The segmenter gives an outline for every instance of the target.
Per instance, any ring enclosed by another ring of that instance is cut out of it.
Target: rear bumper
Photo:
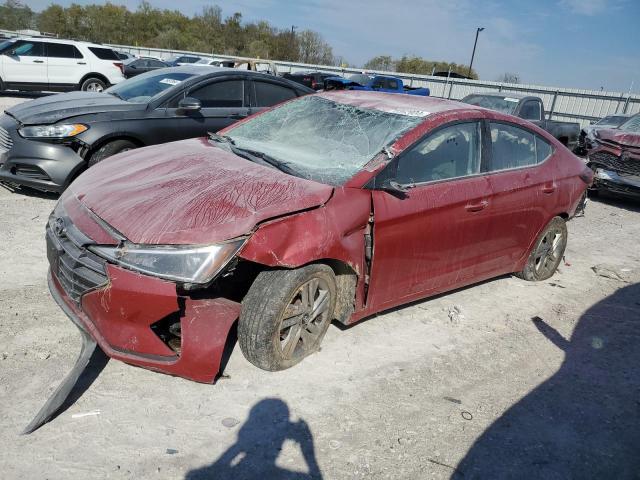
[[[240,304],[223,298],[193,300],[177,296],[174,283],[136,273],[108,264],[107,269],[109,281],[106,286],[83,294],[79,305],[69,297],[53,272],[49,271],[49,287],[54,299],[76,326],[91,336],[109,357],[140,367],[205,383],[212,383],[218,375],[228,334],[240,311]],[[166,321],[181,323],[181,336],[179,353],[171,349],[153,328]]]

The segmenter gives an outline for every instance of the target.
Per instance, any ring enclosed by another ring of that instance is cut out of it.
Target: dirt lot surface
[[[84,394],[55,420],[29,436],[18,435],[76,361],[81,335],[47,293],[44,227],[56,197],[0,190],[0,429],[0,471],[5,479],[186,479],[311,478],[337,479],[506,478],[640,478],[640,204],[601,200],[589,203],[586,216],[570,221],[566,262],[552,279],[536,284],[504,277],[385,313],[345,330],[331,326],[321,351],[290,370],[272,374],[250,366],[236,346],[225,373],[230,377],[207,386],[110,361]],[[0,107],[13,100],[0,97]]]

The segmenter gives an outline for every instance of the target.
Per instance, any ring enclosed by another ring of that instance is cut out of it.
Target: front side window
[[[539,101],[526,101],[522,107],[520,113],[520,117],[527,120],[541,120],[542,116],[540,105]]]
[[[331,185],[342,185],[387,146],[391,144],[405,132],[419,124],[424,118],[387,112],[339,103],[319,96],[306,96],[283,104],[243,123],[235,125],[225,132],[238,147],[266,154],[285,164],[299,176]]]
[[[256,107],[268,107],[276,104],[296,97],[295,91],[289,88],[267,82],[258,81],[254,81],[255,88],[256,102]]]
[[[401,155],[398,160],[396,179],[400,184],[408,184],[428,182],[473,175],[480,172],[481,145],[480,122],[475,122],[450,125],[438,130]]]
[[[228,80],[211,83],[195,89],[187,94],[187,96],[199,99],[203,108],[236,108],[243,107],[244,103],[244,84],[243,80]]]
[[[22,41],[16,43],[16,45],[13,51],[16,56],[33,56],[40,57],[44,56],[44,46],[42,42]]]
[[[492,151],[492,161],[491,170],[495,171],[522,167],[537,164],[536,140],[536,136],[532,133],[521,128],[506,124],[500,123],[490,123],[490,127]]]

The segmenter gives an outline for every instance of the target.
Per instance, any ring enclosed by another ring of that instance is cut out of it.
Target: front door
[[[376,310],[387,308],[421,297],[471,283],[485,277],[486,264],[491,258],[491,239],[489,235],[489,226],[492,207],[488,199],[491,191],[488,179],[481,172],[482,150],[482,125],[480,121],[448,124],[429,134],[394,160],[382,175],[410,188],[404,196],[379,190],[373,192],[374,229],[373,234],[373,255],[368,305]]]
[[[163,141],[167,141],[206,136],[208,132],[216,132],[249,115],[249,94],[246,81],[241,78],[226,78],[219,80],[215,80],[194,86],[184,93],[170,101],[166,109],[165,117],[168,121],[166,127],[162,129],[163,133]],[[198,112],[181,112],[178,106],[179,100],[185,97],[192,97],[200,100],[202,107]]]
[[[16,42],[14,47],[3,56],[3,68],[5,76],[4,81],[9,84],[20,85],[28,87],[45,89],[48,87],[47,68],[47,59],[43,43],[38,41],[24,40],[20,40]]]

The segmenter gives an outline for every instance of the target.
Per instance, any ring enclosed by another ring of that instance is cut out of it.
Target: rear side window
[[[254,81],[256,100],[256,107],[268,107],[276,104],[297,97],[295,91],[289,88],[267,82]]]
[[[511,125],[500,123],[490,123],[490,127],[492,151],[492,161],[491,170],[495,171],[523,167],[538,164],[538,157],[536,151],[536,135],[526,130]]]
[[[81,52],[73,45],[69,44],[51,43],[47,43],[47,56],[55,58],[83,58]]]
[[[119,61],[120,59],[116,52],[110,49],[106,48],[92,47],[88,47],[91,52],[97,57],[102,60],[112,60]]]
[[[201,103],[203,108],[226,108],[243,107],[244,89],[244,82],[241,80],[228,80],[208,84],[189,93],[187,96],[197,98]]]
[[[552,147],[547,141],[542,139],[540,136],[536,135],[536,149],[537,163],[541,163],[547,159],[551,155],[553,151]]]
[[[438,130],[409,150],[400,157],[396,176],[397,182],[406,184],[427,182],[467,176],[480,173],[481,145],[480,123],[476,122],[451,125]]]
[[[15,55],[20,56],[35,56],[40,57],[44,56],[44,45],[42,42],[24,41],[16,42],[16,46],[14,50]]]

